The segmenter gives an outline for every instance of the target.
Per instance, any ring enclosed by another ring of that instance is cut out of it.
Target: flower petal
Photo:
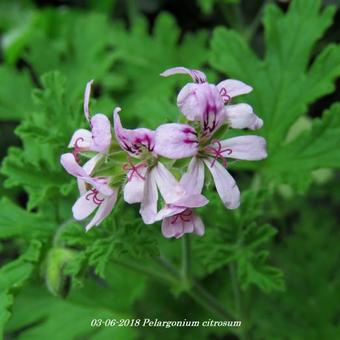
[[[120,120],[119,113],[121,110],[118,106],[114,111],[113,115],[114,123],[114,129],[116,138],[122,149],[126,151],[133,156],[138,156],[142,151],[144,147],[151,152],[153,151],[154,147],[154,136],[155,132],[151,130],[145,128],[131,129],[127,129],[123,128]]]
[[[71,153],[65,153],[67,154],[63,154],[60,159],[60,162],[66,171],[73,176],[78,177],[88,177],[88,175],[86,171],[78,164],[73,154]]]
[[[82,220],[89,216],[98,206],[89,196],[93,193],[90,189],[76,201],[72,208],[73,216],[76,220]]]
[[[201,236],[204,235],[205,231],[205,227],[203,222],[200,216],[193,212],[193,219],[194,231],[197,235]]]
[[[68,173],[75,177],[84,181],[88,183],[94,187],[100,192],[105,195],[109,196],[113,193],[113,189],[108,186],[105,179],[100,179],[92,178],[85,170],[85,169],[78,164],[72,153],[67,153],[62,155],[60,161],[63,166]]]
[[[92,133],[89,131],[85,129],[77,129],[72,136],[71,140],[68,146],[69,148],[73,148],[75,147],[80,149],[89,150],[92,144]]]
[[[98,225],[110,214],[116,203],[118,195],[118,191],[114,190],[113,194],[105,198],[106,199],[102,202],[93,218],[86,227],[86,231],[89,231],[93,226],[97,226]]]
[[[171,204],[180,207],[195,208],[205,206],[209,201],[206,197],[201,194],[188,194],[175,201],[177,202],[175,202]]]
[[[219,92],[223,99],[227,101],[231,98],[251,92],[253,89],[252,87],[246,84],[241,81],[232,79],[228,79],[221,82],[217,85]]]
[[[221,153],[224,157],[233,158],[244,160],[259,160],[263,159],[267,157],[266,146],[266,142],[264,138],[259,136],[247,135],[249,136],[241,136],[228,139],[221,141],[222,150],[227,150]]]
[[[160,192],[165,201],[166,204],[170,204],[175,202],[184,197],[186,193],[185,191],[179,183],[166,167],[162,163],[158,162],[153,171],[155,181]]]
[[[82,168],[84,169],[87,174],[91,175],[91,174],[95,167],[97,163],[102,157],[103,155],[98,153],[98,154],[93,157],[84,164]],[[86,188],[86,182],[82,179],[77,178],[78,186],[78,188],[81,195],[82,195],[87,191]]]
[[[92,129],[93,143],[92,150],[97,152],[106,153],[108,150],[111,144],[111,138],[112,140],[111,131],[111,125],[109,119],[103,114],[97,114],[91,118],[91,125]]]
[[[224,103],[220,95],[216,86],[208,83],[198,84],[191,84],[189,83],[181,90],[177,98],[177,104],[181,111],[189,120],[200,121],[205,134],[211,134],[223,124],[224,120]]]
[[[194,232],[199,235],[204,235],[204,225],[200,217],[199,217],[190,209],[186,209],[186,210],[176,215],[164,218],[162,224],[162,231],[163,235],[167,238],[173,237],[180,238],[185,234]]]
[[[155,221],[163,220],[163,219],[168,217],[173,216],[182,212],[187,209],[185,208],[187,207],[180,207],[172,205],[167,205],[161,209],[157,214]]]
[[[224,167],[218,162],[214,162],[214,166],[211,166],[213,159],[205,159],[204,161],[207,167],[211,173],[213,177],[216,189],[221,199],[226,207],[230,209],[234,209],[239,207],[240,203],[240,192],[238,188],[234,179]]]
[[[156,154],[165,157],[172,159],[179,159],[193,156],[193,155],[197,154],[199,145],[195,129],[188,125],[184,124],[170,123],[172,124],[164,124],[160,126],[156,129],[155,136],[155,146],[154,150]]]
[[[92,80],[87,83],[86,88],[84,94],[84,113],[86,118],[89,123],[91,119],[89,108],[89,103],[91,91],[91,87],[93,82],[93,80]]]
[[[204,166],[203,162],[199,159],[195,157],[190,161],[187,172],[183,175],[180,181],[180,183],[185,190],[189,193],[201,193],[203,188],[204,182]]]
[[[125,184],[124,189],[124,199],[128,204],[138,203],[142,202],[144,193],[145,182],[146,181],[136,174],[134,174],[129,181]],[[143,169],[138,170],[140,174],[141,175],[145,177],[146,172],[146,168],[141,168]],[[128,173],[128,178],[130,178],[131,174],[131,169]]]
[[[140,213],[145,224],[151,224],[155,221],[157,214],[157,208],[158,194],[157,187],[155,179],[155,169],[153,169],[148,173],[146,175],[144,193],[140,208]]]
[[[166,70],[160,74],[161,76],[166,77],[176,74],[187,74],[191,76],[193,80],[197,83],[202,83],[206,82],[207,79],[205,74],[202,72],[198,70],[189,69],[184,67],[175,67]]]
[[[263,125],[263,120],[256,115],[253,111],[252,107],[248,104],[240,103],[242,104],[231,105],[225,106],[225,116],[227,124],[231,127],[237,129],[243,129],[247,128],[253,130],[260,129]]]

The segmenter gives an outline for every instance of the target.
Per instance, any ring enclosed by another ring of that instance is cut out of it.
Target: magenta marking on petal
[[[89,193],[85,196],[86,200],[90,200],[90,197],[92,197],[93,202],[97,205],[103,204],[101,203],[105,200],[103,199],[98,198],[99,191],[97,189],[93,188],[92,188],[90,193]]]
[[[173,217],[170,223],[173,224],[175,224],[179,218],[180,218],[182,222],[190,222],[190,221],[192,217],[192,210],[188,209],[187,209],[182,212],[174,216]]]
[[[188,134],[192,134],[196,136],[197,136],[197,134],[195,130],[189,127],[187,127],[183,129],[182,132]]]
[[[182,141],[186,144],[192,144],[196,143],[198,144],[200,143],[196,140],[192,140],[188,138],[186,138]]]
[[[227,161],[225,157],[224,159],[223,153],[226,152],[229,156],[232,152],[232,149],[228,148],[224,149],[222,149],[222,145],[220,141],[216,140],[213,140],[211,145],[205,147],[205,151],[209,154],[212,154],[214,157],[213,161],[211,163],[211,167],[213,167],[216,161],[220,158],[222,158],[224,167],[227,167]],[[212,145],[216,144],[216,147]]]
[[[72,153],[75,159],[78,164],[80,163],[80,158],[79,160],[78,154],[81,150],[82,152],[82,148],[78,145],[79,141],[82,142],[84,142],[84,138],[82,137],[78,137],[80,138],[77,138],[74,144],[73,152]]]
[[[139,169],[145,167],[147,167],[146,163],[143,163],[145,162],[135,165],[133,164],[130,158],[129,159],[129,163],[124,164],[122,169],[128,172],[131,171],[130,175],[128,177],[128,182],[130,182],[135,174],[140,178],[145,181],[145,176],[139,173]]]
[[[219,92],[221,96],[225,103],[229,103],[231,99],[231,98],[227,93],[227,92],[226,88],[222,87],[224,88],[221,88]]]

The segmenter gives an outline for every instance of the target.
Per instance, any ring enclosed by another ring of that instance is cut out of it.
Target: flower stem
[[[182,238],[182,265],[181,272],[183,280],[189,283],[191,279],[191,247],[190,236],[189,234],[185,234]]]
[[[235,268],[235,264],[233,263],[232,262],[229,266],[229,272],[230,272],[232,288],[234,297],[235,309],[237,317],[241,318],[241,311],[242,309],[241,304],[240,293],[238,284],[236,276]]]
[[[167,272],[166,273],[155,270],[136,262],[133,260],[124,260],[118,259],[113,260],[113,263],[126,267],[132,270],[136,271],[149,277],[152,277],[170,285],[182,285],[183,287],[183,274],[177,270],[173,264],[163,257],[161,256],[152,259]],[[185,291],[189,296],[199,304],[223,320],[234,320],[233,315],[227,311],[223,305],[213,296],[202,287],[199,283],[192,279],[192,286],[187,288]],[[190,260],[186,257],[185,263],[186,273],[188,272]],[[185,241],[186,245],[184,249],[188,250],[188,241]],[[189,255],[185,251],[186,256]],[[186,286],[187,282],[185,282],[184,286]],[[236,330],[235,333],[239,333]]]
[[[176,279],[170,275],[154,270],[146,266],[129,259],[115,259],[114,258],[113,263],[130,269],[145,275],[149,277],[152,277],[164,282],[169,283],[177,283]]]

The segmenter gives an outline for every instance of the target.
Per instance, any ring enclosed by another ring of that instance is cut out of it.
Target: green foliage
[[[13,293],[17,292],[22,286],[30,277],[34,269],[34,263],[38,261],[40,253],[41,244],[37,240],[33,240],[28,248],[18,259],[8,263],[0,268],[0,327],[1,335],[3,331],[5,323],[7,322],[10,317],[11,313],[10,314],[9,309],[13,303]]]
[[[202,259],[204,265],[210,273],[227,265],[231,266],[236,264],[237,274],[241,287],[245,289],[250,285],[256,285],[265,292],[269,292],[273,290],[282,290],[284,286],[282,274],[280,270],[269,265],[267,259],[269,254],[265,247],[277,232],[272,226],[265,224],[260,224],[259,217],[263,215],[263,202],[265,198],[264,193],[248,192],[244,192],[242,204],[238,212],[234,214],[225,214],[224,207],[220,202],[212,198],[210,202],[213,203],[214,216],[206,219],[207,225],[214,226],[207,230],[205,237],[196,241],[197,256]],[[225,215],[228,219],[222,219]],[[259,220],[258,224],[253,221]],[[210,244],[214,244],[212,249]]]
[[[156,318],[167,320],[190,320],[219,319],[221,315],[206,307],[206,300],[217,298],[228,312],[244,322],[250,338],[339,339],[339,329],[334,321],[340,310],[334,297],[339,289],[339,277],[336,273],[338,240],[336,211],[340,202],[338,178],[340,134],[340,104],[335,103],[323,112],[332,98],[328,97],[311,110],[319,118],[310,118],[310,107],[316,101],[334,92],[334,84],[340,73],[340,46],[320,39],[332,23],[334,7],[321,7],[321,1],[293,0],[286,14],[275,4],[266,5],[263,16],[265,53],[260,58],[254,51],[261,51],[261,34],[249,43],[249,32],[238,24],[237,31],[221,27],[213,29],[210,52],[208,48],[210,32],[199,28],[193,32],[183,32],[172,15],[163,11],[151,21],[141,14],[129,13],[128,26],[121,18],[114,0],[99,2],[90,0],[81,8],[35,8],[31,1],[3,1],[0,5],[0,25],[4,62],[0,66],[0,121],[17,121],[15,132],[21,144],[9,148],[1,166],[4,182],[1,188],[0,217],[0,334],[10,338],[30,339],[51,338],[131,339],[164,337],[168,339],[221,337],[239,330],[222,328],[176,329],[163,334],[161,329],[122,327],[90,327],[91,319]],[[67,146],[74,131],[80,127],[89,128],[83,114],[83,91],[88,80],[95,79],[91,103],[91,112],[102,112],[110,117],[114,106],[121,106],[123,124],[130,127],[141,126],[153,128],[164,122],[177,120],[179,116],[175,102],[178,89],[189,80],[185,76],[162,78],[158,74],[172,66],[185,66],[206,71],[210,82],[217,81],[217,72],[253,85],[254,90],[247,98],[266,125],[259,131],[268,141],[269,158],[262,162],[230,162],[230,169],[241,190],[242,201],[240,209],[227,211],[209,184],[204,193],[210,200],[209,205],[198,210],[207,228],[204,237],[193,236],[191,260],[183,255],[180,241],[163,239],[159,225],[144,226],[138,214],[138,206],[126,206],[120,197],[113,213],[100,225],[85,234],[84,223],[72,220],[71,207],[78,195],[76,181],[63,170],[59,162],[60,155],[68,150]],[[243,8],[243,2],[199,0],[203,14],[214,14],[214,9]],[[197,293],[197,281],[214,296]],[[190,282],[185,275],[186,265],[191,262]],[[171,289],[155,282],[153,277],[162,279]],[[295,196],[295,189],[308,196]],[[212,69],[206,70],[209,61]]]
[[[276,5],[266,6],[263,22],[265,30],[266,53],[263,59],[258,58],[248,45],[243,37],[234,31],[221,28],[215,30],[212,42],[211,65],[230,76],[252,84],[255,90],[249,97],[249,101],[253,104],[255,111],[264,119],[265,125],[261,132],[267,138],[269,153],[265,171],[270,178],[280,177],[280,181],[293,184],[300,188],[305,186],[312,169],[327,167],[339,167],[339,157],[331,157],[336,153],[338,142],[336,132],[339,127],[338,110],[335,106],[329,113],[324,115],[322,122],[316,123],[315,132],[328,126],[329,130],[322,133],[326,137],[329,133],[333,138],[319,138],[316,147],[310,145],[309,150],[315,150],[318,156],[317,161],[308,161],[301,153],[301,142],[285,144],[285,138],[289,130],[299,117],[305,114],[308,106],[317,99],[334,91],[334,81],[340,74],[339,60],[340,56],[340,46],[332,44],[325,47],[320,53],[315,55],[315,45],[325,31],[331,24],[334,13],[334,8],[330,6],[320,11],[321,1],[294,0],[285,16]],[[298,166],[291,167],[291,161],[294,157],[294,162],[305,164],[302,173]],[[328,151],[326,158],[318,155],[321,148]],[[332,162],[328,161],[328,157],[333,158]],[[309,156],[307,149],[305,156]]]
[[[275,295],[264,301],[260,296],[256,299],[259,304],[253,320],[257,334],[267,334],[267,337],[272,338],[277,336],[277,330],[280,329],[282,338],[293,338],[298,339],[304,337],[312,339],[322,338],[337,339],[340,334],[340,327],[334,318],[339,314],[339,306],[335,297],[340,286],[339,276],[335,274],[338,268],[337,247],[339,236],[338,221],[330,216],[330,211],[321,207],[313,211],[307,210],[303,201],[299,208],[304,213],[293,223],[294,233],[288,234],[282,244],[278,247],[275,256],[279,265],[285,273],[288,295]],[[291,327],[286,326],[287,318],[289,318]],[[279,305],[280,313],[277,313]],[[267,315],[271,315],[270,320]]]
[[[32,102],[30,94],[32,84],[28,72],[24,70],[22,71],[13,70],[10,66],[2,65],[0,67],[0,77],[7,86],[0,87],[0,120],[18,120],[22,118],[29,112],[32,110]],[[20,101],[17,100],[17,97],[20,97]],[[16,93],[16,96],[13,96],[13,93]]]
[[[1,171],[7,178],[3,184],[9,188],[17,186],[23,187],[29,193],[28,210],[33,208],[52,197],[55,193],[60,191],[67,192],[67,187],[70,182],[70,178],[61,171],[61,167],[57,161],[68,142],[74,130],[74,126],[81,123],[81,114],[65,100],[65,81],[59,73],[51,73],[44,76],[42,80],[44,89],[34,91],[35,110],[22,123],[15,132],[23,139],[24,148],[20,148],[14,147],[10,149],[8,157],[4,160]],[[64,116],[67,116],[68,124],[65,124]]]

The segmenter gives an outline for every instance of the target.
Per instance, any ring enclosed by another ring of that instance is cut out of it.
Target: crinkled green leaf
[[[307,179],[313,170],[323,168],[340,168],[340,156],[339,152],[340,140],[340,104],[336,102],[329,110],[325,111],[322,117],[314,119],[311,127],[307,130],[303,132],[291,142],[283,145],[278,152],[274,153],[272,157],[268,160],[268,175],[275,178],[278,182],[290,182],[299,181],[303,183],[303,179]]]
[[[5,239],[17,237],[20,237],[28,240],[36,238],[42,239],[49,235],[55,226],[44,216],[34,213],[30,213],[24,210],[14,203],[5,197],[0,200],[0,239]]]
[[[264,126],[258,133],[264,135],[268,143],[269,157],[265,165],[273,175],[278,170],[278,175],[289,172],[289,177],[285,176],[285,181],[304,189],[308,183],[311,171],[316,167],[338,166],[336,161],[333,157],[333,162],[326,161],[322,155],[318,161],[318,166],[312,165],[301,155],[298,149],[294,155],[294,143],[289,147],[285,143],[288,132],[297,119],[307,113],[308,106],[317,99],[334,91],[334,81],[340,74],[340,46],[332,44],[325,47],[318,55],[314,55],[315,46],[331,23],[334,12],[332,5],[321,10],[321,1],[296,0],[292,2],[286,15],[275,4],[268,5],[265,9],[264,19],[266,50],[264,59],[257,57],[247,44],[244,38],[236,32],[222,28],[216,28],[212,42],[211,63],[215,68],[233,78],[237,78],[254,86],[254,92],[245,98],[253,105],[258,115],[264,119]],[[332,117],[332,124],[329,123],[330,118],[325,118],[332,139],[325,139],[322,146],[328,150],[328,155],[335,154],[337,147],[335,134],[337,129],[337,119]],[[304,163],[306,171],[300,173],[298,163]],[[288,153],[289,148],[294,159],[294,167]],[[311,151],[312,147],[306,153]]]
[[[9,294],[5,292],[0,292],[0,335],[1,337],[4,331],[4,326],[7,322],[9,319],[11,315],[11,312],[9,312],[9,308],[12,306],[13,302],[13,297]]]
[[[0,86],[0,120],[12,120],[16,121],[21,119],[32,110],[33,105],[32,104],[31,94],[32,82],[28,73],[26,70],[18,71],[8,66],[2,65],[0,67],[0,78],[7,86]]]
[[[116,34],[113,38],[117,49],[117,57],[120,62],[114,71],[117,75],[124,75],[127,79],[126,90],[127,100],[119,99],[118,104],[123,107],[122,116],[127,115],[137,117],[144,122],[146,116],[150,128],[155,128],[159,122],[164,121],[168,118],[177,118],[174,114],[176,108],[170,109],[170,100],[174,100],[173,91],[178,84],[184,83],[185,79],[179,77],[161,78],[159,74],[168,68],[180,65],[189,65],[193,68],[198,68],[207,61],[208,53],[206,48],[207,36],[206,31],[200,31],[195,34],[186,34],[179,44],[180,31],[174,18],[166,12],[157,17],[153,30],[152,35],[149,35],[146,20],[140,17],[128,32],[117,27]],[[149,103],[155,102],[154,106]]]
[[[78,101],[74,102],[70,104],[68,96],[65,96],[65,80],[60,74],[52,72],[44,76],[42,80],[44,87],[42,90],[35,90],[35,111],[31,112],[17,129],[16,132],[23,141],[24,148],[11,148],[8,155],[3,162],[1,172],[8,177],[4,183],[5,187],[12,188],[10,187],[21,186],[29,193],[28,209],[33,208],[47,200],[55,193],[61,191],[65,192],[69,186],[71,179],[62,168],[59,162],[60,156],[66,148],[71,136],[77,126],[79,126],[83,115],[79,112]]]
[[[41,244],[38,240],[33,240],[30,244],[29,248],[18,259],[8,263],[0,269],[0,289],[4,291],[21,287],[22,285],[30,276],[34,267],[34,263],[39,259]]]
[[[100,339],[100,333],[104,332],[110,338],[134,339],[135,335],[135,328],[127,327],[108,327],[110,331],[109,333],[106,327],[91,327],[91,320],[96,319],[108,320],[115,319],[119,320],[121,319],[131,318],[131,314],[127,313],[118,312],[114,310],[114,305],[108,306],[99,305],[97,299],[92,299],[92,302],[86,300],[86,295],[89,291],[79,293],[68,300],[63,300],[56,298],[44,291],[42,287],[36,286],[27,289],[19,295],[13,309],[13,317],[8,326],[8,333],[18,331],[20,335],[20,339],[40,339],[44,338],[63,339],[88,338],[96,338]],[[112,302],[112,298],[108,289],[99,288],[97,285],[91,288],[97,290],[97,295],[101,295],[101,291],[105,293],[107,298]]]
[[[11,314],[9,310],[13,303],[13,296],[12,294],[22,287],[22,286],[30,277],[35,267],[35,262],[37,262],[39,258],[41,245],[40,241],[34,240],[30,244],[27,250],[17,259],[13,261],[6,264],[0,268],[0,338],[3,333],[4,326],[9,319]]]

